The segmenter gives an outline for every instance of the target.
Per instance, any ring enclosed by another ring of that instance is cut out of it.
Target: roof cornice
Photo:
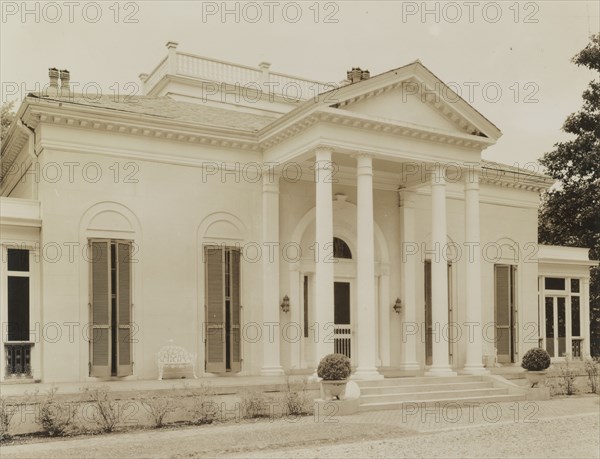
[[[113,111],[108,112],[104,109],[86,106],[45,104],[31,104],[25,115],[28,124],[35,127],[40,123],[45,123],[87,129],[175,141],[216,146],[228,148],[239,148],[243,150],[260,151],[260,146],[257,141],[256,134],[251,132],[226,128],[222,128],[156,117],[148,115],[125,112]]]
[[[385,119],[329,107],[321,107],[304,117],[296,120],[291,124],[269,134],[261,136],[260,141],[264,150],[268,149],[297,134],[318,122],[322,122],[345,126],[355,129],[363,129],[385,134],[451,145],[478,150],[484,149],[495,143],[491,139],[479,136],[448,131],[441,129],[424,126],[406,122]]]

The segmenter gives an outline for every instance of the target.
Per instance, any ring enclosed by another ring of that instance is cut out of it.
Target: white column
[[[377,371],[376,364],[377,354],[375,326],[376,311],[375,306],[374,228],[373,197],[373,183],[372,156],[365,154],[356,154],[357,164],[357,321],[357,344],[358,364],[354,377],[358,379],[379,379],[384,377]]]
[[[466,334],[466,361],[463,372],[471,374],[484,374],[490,372],[484,368],[482,361],[483,357],[483,347],[482,337],[483,329],[482,318],[481,263],[479,199],[479,172],[475,171],[467,175],[465,183],[465,242],[475,249],[466,251],[466,273],[465,294],[466,322],[467,328],[470,332]]]
[[[280,318],[279,267],[279,176],[271,173],[264,173],[263,178],[262,205],[262,233],[263,237],[262,258],[263,324],[262,328],[263,332],[263,365],[261,369],[261,375],[280,375],[284,374],[280,359]],[[274,251],[269,249],[275,247]]]
[[[443,170],[438,164],[431,178],[432,238],[432,257],[431,261],[432,267],[432,321],[433,329],[432,352],[432,365],[424,375],[429,376],[448,376],[457,375],[452,370],[449,363],[448,346],[448,335],[443,333],[447,329],[448,321],[448,279],[447,262],[443,256],[443,249],[447,241],[446,194],[446,184]]]
[[[402,223],[402,234],[401,251],[402,273],[401,284],[402,290],[401,337],[401,351],[402,359],[400,369],[410,371],[420,370],[420,366],[417,360],[417,343],[420,335],[419,330],[420,324],[417,323],[416,286],[415,274],[417,270],[418,248],[415,235],[415,192],[405,190],[400,192]]]
[[[314,328],[315,336],[315,357],[317,367],[321,358],[333,352],[334,295],[333,233],[333,199],[332,184],[333,180],[332,149],[319,146],[316,150],[315,167],[316,199],[315,264],[315,305],[314,324],[308,324]]]

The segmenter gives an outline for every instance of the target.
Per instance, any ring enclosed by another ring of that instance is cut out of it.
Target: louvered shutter
[[[221,247],[215,246],[207,246],[205,249],[205,279],[206,301],[206,345],[205,349],[206,371],[219,373],[226,371],[226,365],[225,354],[226,350],[225,341],[226,336],[225,329],[224,255],[224,251]]]
[[[432,318],[432,292],[431,277],[432,267],[431,263],[428,259],[424,264],[425,269],[424,273],[425,297],[425,316],[426,338],[426,365],[432,365],[432,343],[433,339]]]
[[[111,375],[110,361],[111,349],[110,331],[111,315],[111,287],[110,264],[110,240],[91,240],[90,245],[90,284],[90,315],[91,323],[90,344],[90,376],[101,377],[107,377]]]
[[[231,318],[230,347],[231,353],[230,360],[231,372],[237,372],[241,371],[241,339],[240,320],[241,311],[240,286],[241,282],[240,273],[240,250],[232,250],[230,259],[231,267]]]
[[[510,315],[511,299],[510,276],[510,267],[507,265],[495,265],[495,345],[497,349],[498,362],[511,362],[511,342],[510,329],[511,319]]]
[[[132,251],[130,242],[117,242],[117,249],[116,257],[117,269],[117,334],[117,357],[118,361],[117,368],[117,376],[127,376],[132,374],[132,338],[131,334],[132,310],[131,282],[132,274],[131,257]]]

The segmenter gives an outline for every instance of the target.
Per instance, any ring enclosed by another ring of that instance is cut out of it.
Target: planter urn
[[[547,372],[546,370],[537,371],[533,371],[529,370],[525,372],[525,375],[532,388],[536,387],[545,380]]]
[[[325,400],[340,400],[344,399],[347,380],[320,380],[321,390],[321,398]]]

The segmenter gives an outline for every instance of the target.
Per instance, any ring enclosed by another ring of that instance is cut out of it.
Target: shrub
[[[570,364],[570,358],[566,357],[564,364],[559,366],[558,379],[558,384],[566,395],[572,395],[576,393],[575,383],[576,377],[576,373]]]
[[[590,387],[592,393],[600,394],[600,360],[597,358],[593,359],[589,358],[584,361],[584,368],[588,376],[588,383]]]
[[[262,392],[258,390],[246,390],[241,395],[241,405],[243,412],[243,417],[247,419],[260,418],[268,415],[266,408],[269,402],[267,396]]]
[[[95,388],[86,387],[82,390],[88,395],[89,400],[96,409],[97,412],[94,420],[103,432],[113,432],[121,421],[120,416],[119,407],[116,401],[110,399],[109,394],[110,389],[105,386],[95,387]]]
[[[342,354],[329,354],[322,358],[318,366],[317,375],[324,380],[328,381],[333,380],[346,380],[351,373],[351,363],[349,358]]]
[[[285,410],[288,415],[297,416],[310,414],[311,401],[307,394],[306,390],[307,382],[305,378],[300,381],[296,381],[292,382],[288,374],[286,375],[286,390],[283,399]]]
[[[17,410],[18,406],[17,404],[12,404],[8,402],[6,397],[0,396],[0,442],[10,439],[9,429],[11,421]]]
[[[167,397],[159,396],[144,396],[140,398],[140,403],[148,413],[153,423],[154,427],[159,428],[163,426],[166,416],[174,410],[175,406],[174,400]]]
[[[62,436],[74,433],[77,429],[76,424],[76,404],[67,402],[61,403],[56,400],[55,396],[57,391],[56,387],[52,386],[44,397],[39,403],[39,410],[36,422],[48,436]]]
[[[190,411],[193,423],[201,425],[206,424],[210,424],[217,420],[219,413],[219,408],[215,400],[215,395],[214,391],[210,385],[206,383],[202,383],[198,388],[192,388],[186,387],[190,394],[193,400],[189,411]]]
[[[521,365],[523,368],[529,371],[541,371],[547,369],[551,363],[550,356],[547,351],[541,348],[533,348],[528,350],[523,357]]]

